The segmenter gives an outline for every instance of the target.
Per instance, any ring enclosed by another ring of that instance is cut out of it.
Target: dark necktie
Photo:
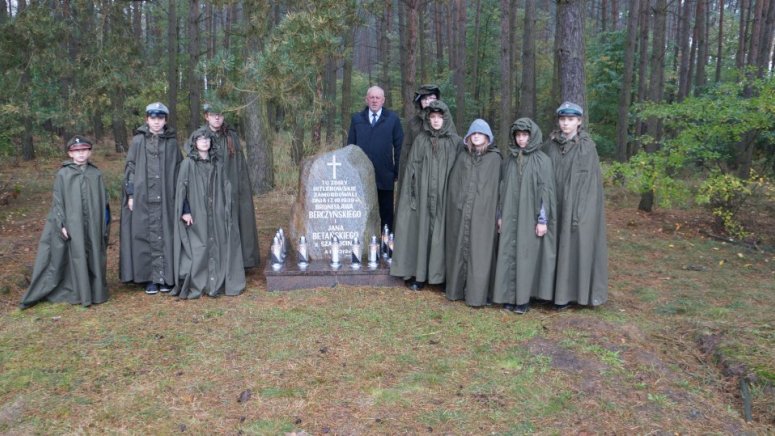
[[[377,120],[377,114],[376,112],[372,112],[372,120],[371,125],[372,127],[376,124]]]

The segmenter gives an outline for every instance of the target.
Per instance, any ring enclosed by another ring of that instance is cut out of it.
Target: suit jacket
[[[400,120],[396,113],[383,107],[382,112],[375,126],[371,127],[370,116],[370,111],[367,106],[364,110],[353,114],[348,135],[347,144],[355,144],[362,148],[374,166],[377,189],[382,190],[393,190],[394,182],[397,178],[398,174],[401,147],[403,142],[403,131]]]

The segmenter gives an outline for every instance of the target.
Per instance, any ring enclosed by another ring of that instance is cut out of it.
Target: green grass
[[[14,286],[0,298],[5,305],[0,313],[0,434],[108,433],[279,434],[295,431],[338,434],[573,434],[583,429],[598,433],[648,434],[657,431],[692,433],[744,432],[767,434],[775,405],[770,386],[775,383],[775,332],[772,321],[775,260],[771,254],[745,251],[739,256],[742,248],[685,235],[667,235],[644,224],[630,228],[610,227],[610,301],[597,309],[571,309],[560,313],[538,305],[521,318],[496,308],[472,309],[459,302],[450,302],[436,289],[415,293],[399,288],[335,288],[267,294],[260,271],[249,276],[247,292],[238,297],[179,302],[166,296],[149,297],[116,281],[115,256],[109,258],[110,301],[91,308],[43,303],[22,312],[14,307],[24,290]],[[289,196],[296,183],[296,171],[279,172],[280,188],[257,201],[262,243],[266,248],[269,229],[287,225]],[[743,364],[758,377],[752,388],[755,422],[742,425],[740,399],[726,388],[735,382],[722,374],[721,360]],[[1,211],[0,223],[41,220],[48,203],[48,182],[27,202]],[[18,242],[15,237],[0,240],[4,258],[31,264],[35,241]],[[702,334],[718,336],[717,360],[702,354],[695,340]],[[104,168],[116,177],[123,166],[106,160]],[[238,403],[241,392],[251,389],[251,399]],[[276,164],[290,158],[276,148]],[[692,419],[692,410],[702,410],[703,420]],[[703,265],[704,271],[686,270],[685,265]]]

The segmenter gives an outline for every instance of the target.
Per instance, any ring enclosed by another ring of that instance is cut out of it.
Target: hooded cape
[[[54,302],[65,302],[87,306],[104,302],[109,298],[106,280],[106,252],[109,234],[110,216],[107,193],[101,172],[90,163],[80,167],[72,162],[65,162],[57,173],[53,190],[53,201],[40,240],[30,285],[21,302],[21,308],[29,307],[44,299]],[[61,232],[62,226],[68,230],[69,239],[65,240]]]
[[[173,284],[175,279],[173,268],[173,231],[175,220],[180,216],[173,211],[176,179],[182,157],[177,142],[174,130],[167,127],[158,135],[152,135],[146,124],[136,130],[126,157],[124,183],[121,204],[119,277],[122,282],[144,283],[148,282]],[[128,195],[133,195],[134,210],[130,211],[127,205]]]
[[[447,180],[455,159],[457,150],[462,144],[462,140],[451,126],[451,118],[448,107],[443,102],[436,100],[426,110],[423,133],[416,138],[409,156],[405,177],[405,182],[402,186],[395,225],[395,245],[390,275],[406,278],[415,277],[417,281],[433,284],[443,283],[445,279],[445,259],[444,255],[445,219],[447,192]],[[442,127],[437,132],[431,128],[428,119],[431,110],[441,111],[444,119]]]
[[[246,161],[237,133],[234,129],[228,128],[225,134],[221,132],[212,132],[212,146],[231,186],[232,209],[238,224],[241,240],[242,259],[244,268],[251,268],[259,265],[260,257],[252,188]],[[193,148],[193,140],[190,136],[184,147],[184,152],[187,156]],[[229,151],[227,136],[231,138],[233,149]],[[207,125],[203,125],[199,130],[204,129],[210,130]]]
[[[556,204],[554,182],[554,173],[550,158],[540,150],[542,146],[542,135],[538,126],[527,117],[514,122],[511,128],[509,155],[503,164],[500,191],[501,228],[493,294],[493,303],[519,305],[529,303],[531,297],[549,301],[553,300],[556,253]],[[547,233],[539,238],[535,232],[542,204],[545,212]],[[523,150],[514,141],[516,131],[528,131],[530,135],[529,143]]]
[[[554,132],[544,148],[551,159],[554,168],[557,197],[557,259],[554,302],[558,304],[576,302],[581,305],[591,305],[596,306],[606,302],[608,285],[608,258],[603,189],[600,166],[595,144],[585,131],[581,130],[572,140],[566,140],[560,132]]]
[[[416,138],[423,130],[424,114],[419,97],[423,95],[432,94],[436,94],[438,99],[440,99],[440,91],[438,87],[434,85],[421,85],[415,92],[414,102],[416,111],[414,115],[410,117],[406,123],[407,127],[404,133],[404,138],[401,150],[399,164],[399,172],[397,184],[397,191],[400,193],[404,178],[404,176],[408,162],[408,157],[412,148],[413,143]],[[450,131],[457,131],[451,116],[450,115]],[[396,201],[400,201],[400,197]]]
[[[212,159],[201,159],[196,149],[182,161],[177,182],[175,201],[175,209],[181,217],[186,200],[194,223],[189,227],[180,219],[176,219],[174,238],[174,256],[177,274],[177,279],[172,293],[183,299],[200,298],[204,292],[212,297],[222,293],[230,296],[238,295],[244,290],[246,283],[238,223],[232,207],[231,184],[224,174],[223,168],[217,157],[217,151],[211,149]]]
[[[494,265],[497,235],[496,226],[501,160],[500,152],[493,142],[493,136],[490,128],[484,120],[477,119],[472,124],[466,137],[466,147],[459,152],[449,177],[446,218],[446,297],[451,300],[464,299],[469,306],[482,306],[487,304]],[[476,132],[485,134],[489,139],[489,145],[483,153],[478,154],[470,148],[469,136]]]

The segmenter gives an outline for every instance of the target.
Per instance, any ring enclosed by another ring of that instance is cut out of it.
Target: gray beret
[[[160,102],[155,102],[150,104],[146,107],[145,111],[147,115],[158,114],[162,114],[168,117],[169,113],[168,108]]]
[[[576,116],[580,117],[583,116],[583,109],[578,105],[571,102],[567,101],[562,103],[556,111],[557,116]]]

